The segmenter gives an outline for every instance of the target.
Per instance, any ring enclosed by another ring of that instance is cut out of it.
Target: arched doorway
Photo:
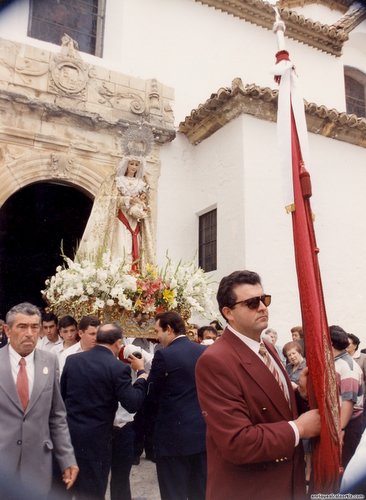
[[[93,200],[77,188],[67,185],[45,182],[26,186],[15,193],[5,202],[0,211],[0,317],[4,318],[8,309],[19,302],[28,301],[42,307],[44,306],[40,292],[45,286],[45,279],[54,274],[57,266],[63,263],[61,255],[61,245],[66,256],[73,257],[91,211]]]

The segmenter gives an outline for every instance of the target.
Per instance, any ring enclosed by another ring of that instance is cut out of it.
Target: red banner
[[[312,466],[313,470],[313,493],[333,493],[338,492],[340,473],[339,412],[339,403],[336,385],[336,377],[329,333],[318,258],[318,254],[310,202],[312,192],[310,174],[305,168],[301,146],[308,141],[299,134],[307,134],[303,99],[299,100],[296,89],[292,93],[296,77],[287,52],[282,50],[276,55],[278,63],[283,65],[276,81],[280,80],[278,120],[280,140],[284,145],[288,140],[288,150],[283,152],[284,160],[289,159],[292,166],[293,203],[289,204],[288,210],[292,215],[294,249],[306,353],[306,359],[309,370],[309,402],[311,408],[318,408],[321,416],[321,433],[319,438],[314,441]],[[284,109],[280,109],[281,103],[284,103]],[[282,79],[286,80],[282,86]],[[292,176],[289,170],[288,177]]]

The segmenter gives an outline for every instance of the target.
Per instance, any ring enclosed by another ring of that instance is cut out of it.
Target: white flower
[[[116,303],[127,310],[154,313],[157,305],[165,305],[166,309],[187,310],[209,317],[215,316],[211,298],[213,292],[202,269],[198,268],[193,261],[187,263],[181,262],[175,266],[168,257],[167,262],[160,271],[154,266],[147,266],[146,272],[139,275],[130,271],[130,266],[125,263],[123,259],[117,259],[111,260],[110,252],[105,252],[97,264],[94,260],[84,259],[81,263],[65,258],[65,267],[58,266],[55,275],[45,281],[46,287],[42,294],[51,307],[56,306],[64,310],[71,308],[77,311],[79,304],[83,313],[96,313],[106,306],[113,307]],[[163,291],[168,289],[172,292],[168,300],[163,298]]]
[[[98,298],[96,298],[95,301],[95,308],[98,309],[103,309],[105,305],[105,301]]]

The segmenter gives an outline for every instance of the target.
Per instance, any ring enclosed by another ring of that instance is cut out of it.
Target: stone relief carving
[[[151,198],[154,205],[160,165],[159,154],[161,145],[175,138],[175,128],[167,123],[166,112],[171,113],[169,103],[171,90],[155,80],[143,80],[111,71],[103,67],[95,67],[83,61],[75,41],[66,35],[62,40],[59,52],[55,54],[26,45],[0,39],[0,86],[1,90],[0,115],[2,122],[0,138],[0,166],[2,170],[2,184],[0,188],[0,202],[21,187],[33,182],[54,179],[75,183],[90,193],[97,194],[102,177],[112,173],[116,164],[125,154],[122,144],[131,152],[146,155],[147,165],[146,173],[151,190]],[[143,141],[136,140],[133,133],[134,127],[143,128],[147,124],[153,137],[153,149],[146,148]]]
[[[52,177],[59,178],[69,178],[74,165],[74,159],[70,155],[63,153],[51,153],[50,158],[51,158],[50,167],[50,172]]]
[[[165,100],[163,106],[164,114],[167,119],[167,121],[174,123],[174,115],[173,110],[171,106],[169,101]]]
[[[151,90],[149,94],[150,104],[150,110],[159,110],[160,112],[160,96],[158,88],[157,80],[152,78],[151,83]]]
[[[0,71],[6,69],[12,74],[14,70],[14,62],[17,56],[19,51],[19,46],[16,44],[2,39],[0,47],[0,58],[1,66]]]
[[[49,90],[64,95],[73,96],[86,100],[86,86],[89,79],[88,70],[88,65],[83,62],[78,52],[78,43],[65,34],[62,38],[61,50],[61,54],[54,56],[50,64],[50,69],[51,75],[49,85]]]
[[[15,71],[18,75],[19,74],[24,83],[31,84],[34,77],[40,77],[44,75],[48,72],[48,64],[39,62],[26,58],[18,58],[16,62]]]
[[[65,33],[62,38],[61,41],[61,53],[64,57],[68,58],[77,59],[81,60],[81,57],[79,53],[79,47],[77,41],[73,40],[70,36]]]
[[[115,92],[108,87],[104,81],[102,86],[98,88],[98,92],[101,97],[98,102],[101,104],[109,104],[113,108],[117,108],[123,106],[125,100],[129,100],[129,108],[132,113],[140,115],[144,113],[146,108],[144,100],[137,94],[132,92]]]
[[[26,152],[24,148],[20,147],[12,146],[8,144],[5,144],[0,147],[0,165],[6,165],[10,164],[14,161],[17,160],[23,156],[27,157],[30,155],[25,154]]]

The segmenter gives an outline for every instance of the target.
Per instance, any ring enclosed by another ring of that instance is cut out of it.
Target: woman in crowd
[[[298,385],[300,375],[306,366],[306,361],[304,357],[301,344],[297,341],[292,341],[285,344],[283,348],[283,353],[288,361],[286,368],[288,374],[292,384],[293,388],[296,389]],[[311,472],[311,444],[309,439],[303,439],[302,441],[304,449],[305,461],[305,471],[307,484],[309,484]]]
[[[306,362],[302,351],[301,345],[296,341],[292,341],[285,344],[283,348],[283,353],[288,361],[286,368],[294,389],[296,389],[298,385],[299,378],[301,373],[306,366]]]

